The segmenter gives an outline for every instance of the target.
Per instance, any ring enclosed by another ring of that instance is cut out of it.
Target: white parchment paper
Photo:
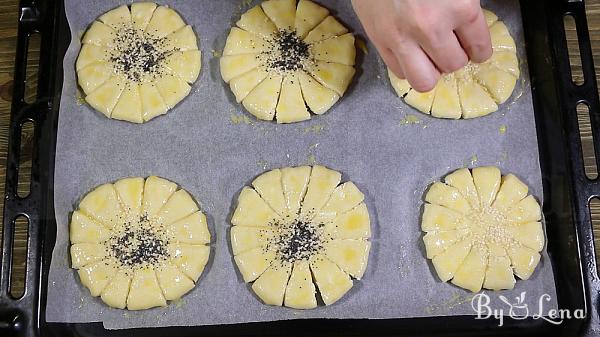
[[[73,39],[64,60],[64,83],[61,101],[55,173],[55,208],[58,231],[49,277],[46,317],[49,322],[101,322],[110,329],[180,325],[206,325],[308,318],[390,318],[474,314],[471,303],[472,294],[437,279],[429,261],[425,259],[420,222],[423,193],[431,182],[462,166],[497,165],[506,173],[512,172],[530,186],[530,191],[539,201],[543,198],[531,93],[527,81],[521,81],[510,103],[501,106],[500,111],[483,118],[454,121],[435,119],[417,112],[403,103],[392,90],[384,67],[371,43],[367,55],[360,53],[356,79],[343,99],[326,114],[303,123],[286,125],[257,121],[236,104],[227,86],[220,78],[217,57],[232,24],[249,7],[246,0],[160,0],[176,9],[197,32],[203,56],[203,70],[189,97],[168,114],[143,125],[136,125],[107,119],[78,100],[74,64],[80,47],[79,38],[88,25],[100,14],[126,2],[115,0],[64,0]],[[242,280],[235,267],[228,239],[229,221],[239,190],[268,168],[318,163],[343,172],[345,181],[352,180],[365,194],[372,221],[373,243],[367,272],[343,299],[331,306],[304,311],[263,305]],[[158,175],[177,182],[202,203],[213,237],[211,259],[197,286],[179,301],[163,308],[134,312],[108,308],[81,285],[68,257],[68,225],[71,213],[82,196],[95,186],[124,177]],[[526,291],[525,303],[537,309],[540,296],[546,293],[551,297],[544,309],[556,308],[553,272],[546,253],[530,280],[517,282],[514,290],[490,294],[492,302],[489,307],[509,309],[497,297],[500,293],[511,299]],[[506,22],[518,45],[523,65],[522,79],[528,78],[518,0],[484,2]],[[322,2],[354,32],[365,41],[365,35],[347,0],[327,0]]]

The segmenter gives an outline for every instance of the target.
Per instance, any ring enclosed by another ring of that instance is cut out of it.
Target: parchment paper
[[[107,328],[121,328],[184,325],[204,325],[306,318],[381,318],[474,314],[470,301],[473,294],[439,281],[429,261],[425,259],[420,222],[423,193],[431,182],[460,167],[479,165],[498,165],[505,173],[512,172],[530,186],[530,191],[539,201],[543,198],[531,94],[527,81],[519,84],[511,103],[501,106],[500,111],[479,119],[454,121],[430,118],[405,105],[394,93],[374,47],[367,43],[369,54],[359,56],[358,71],[353,84],[341,101],[324,116],[316,116],[309,122],[287,125],[257,121],[243,110],[220,78],[217,57],[232,24],[248,7],[247,0],[208,1],[161,0],[177,10],[198,34],[203,56],[203,70],[189,97],[168,114],[143,125],[136,125],[107,119],[78,100],[74,63],[80,47],[79,38],[88,25],[99,15],[125,2],[114,0],[65,0],[73,40],[64,60],[64,82],[61,103],[55,173],[55,207],[58,229],[49,278],[46,317],[49,322],[85,322],[102,321]],[[351,180],[364,192],[372,221],[373,243],[367,272],[343,299],[331,306],[304,311],[263,305],[242,280],[235,267],[228,239],[229,220],[239,191],[266,169],[316,163],[344,172],[344,181]],[[83,195],[95,186],[124,177],[158,175],[177,182],[202,203],[213,235],[211,259],[197,286],[179,301],[164,308],[135,312],[111,309],[95,298],[81,285],[68,257],[68,226],[70,215]],[[544,309],[556,308],[553,272],[546,253],[529,281],[518,281],[513,291],[487,292],[492,298],[491,307],[509,309],[496,298],[500,293],[511,299],[526,291],[526,303],[536,309],[541,295],[547,292],[552,299]],[[517,0],[503,0],[484,3],[505,21],[518,44],[523,64],[522,80],[528,78],[519,8]],[[365,35],[347,0],[322,1],[364,41]]]

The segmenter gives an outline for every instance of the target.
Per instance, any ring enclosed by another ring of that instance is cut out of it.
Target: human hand
[[[464,67],[469,60],[480,63],[488,59],[492,53],[490,34],[480,4],[478,0],[352,0],[352,4],[366,32],[387,65],[399,78],[405,78],[416,91],[425,92],[434,88],[442,73],[449,73]]]

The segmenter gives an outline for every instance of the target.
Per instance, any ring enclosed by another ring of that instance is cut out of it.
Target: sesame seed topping
[[[120,222],[113,230],[113,235],[104,242],[105,249],[107,250],[108,254],[117,265],[130,268],[142,268],[148,266],[154,266],[167,260],[170,256],[167,247],[170,241],[169,235],[160,222],[150,218],[146,215],[136,217],[123,215]]]
[[[139,83],[153,80],[163,75],[166,71],[164,62],[169,54],[176,50],[168,48],[166,38],[159,38],[140,30],[128,26],[124,26],[116,30],[113,42],[114,47],[110,51],[109,60],[113,66],[115,73],[121,74],[131,81]]]
[[[263,51],[257,56],[259,60],[268,71],[275,74],[284,75],[292,73],[299,70],[306,69],[312,58],[310,49],[308,44],[303,41],[295,32],[288,30],[280,30],[273,34],[270,40],[272,47]]]
[[[321,252],[327,239],[323,231],[324,225],[322,224],[299,220],[295,220],[290,222],[283,222],[275,224],[275,235],[269,239],[266,249],[275,251],[276,255],[279,260],[292,263],[296,261],[307,260]]]

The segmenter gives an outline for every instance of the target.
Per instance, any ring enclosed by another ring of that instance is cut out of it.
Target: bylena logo
[[[475,319],[497,319],[499,328],[504,325],[504,317],[506,316],[516,320],[522,320],[529,317],[535,320],[542,319],[552,324],[559,325],[566,319],[585,319],[585,311],[582,309],[577,309],[573,311],[566,309],[553,309],[545,310],[544,306],[552,299],[550,295],[546,294],[541,295],[537,303],[537,308],[529,308],[526,299],[526,292],[522,292],[519,296],[515,297],[514,302],[502,295],[497,296],[506,306],[505,308],[492,308],[490,305],[491,300],[489,295],[482,293],[476,294],[471,301],[471,305],[476,314]]]

